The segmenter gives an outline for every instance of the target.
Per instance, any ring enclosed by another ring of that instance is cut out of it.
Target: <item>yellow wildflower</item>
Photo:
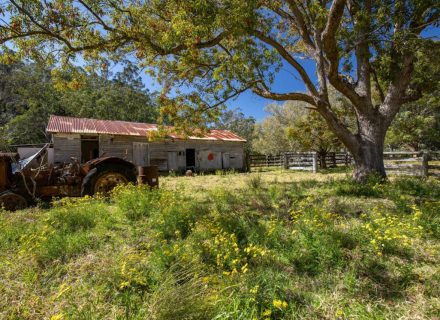
[[[272,301],[274,302],[273,303],[274,307],[281,309],[283,309],[287,308],[288,305],[286,301],[276,299]]]

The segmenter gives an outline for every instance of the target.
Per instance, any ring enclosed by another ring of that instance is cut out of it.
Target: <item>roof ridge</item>
[[[135,123],[142,124],[153,125],[157,126],[159,125],[154,123],[140,122],[123,120],[119,120],[101,119],[92,118],[78,117],[66,116],[54,115],[50,115],[50,117],[61,117],[65,118],[81,120],[94,121],[101,121],[114,122],[118,122]]]
[[[68,116],[50,115],[46,131],[53,133],[68,133],[101,134],[127,135],[130,136],[142,136],[146,135],[148,131],[157,129],[159,125],[150,123],[116,120],[85,118],[74,117]],[[208,133],[201,137],[189,136],[188,139],[214,140],[229,141],[238,141],[245,142],[246,140],[230,130],[220,129],[209,129]],[[179,139],[179,135],[173,135],[172,137]],[[174,126],[170,126],[170,128],[174,128]]]

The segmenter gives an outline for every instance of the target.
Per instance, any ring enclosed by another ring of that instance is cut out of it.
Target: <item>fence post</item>
[[[429,173],[429,164],[428,160],[429,158],[429,154],[427,152],[423,152],[422,155],[422,175],[423,177],[427,177]]]
[[[337,167],[336,158],[336,153],[334,152],[331,153],[332,161],[332,165],[333,167]]]
[[[316,152],[312,152],[312,169],[313,173],[317,173],[318,169],[317,153]]]
[[[288,157],[286,153],[283,154],[284,158],[283,161],[284,159],[284,169],[288,169]]]

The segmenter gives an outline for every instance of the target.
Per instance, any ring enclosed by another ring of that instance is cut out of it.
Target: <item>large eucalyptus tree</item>
[[[116,60],[130,54],[163,82],[164,87],[174,98],[163,96],[164,112],[168,119],[180,118],[184,127],[211,118],[218,105],[248,89],[263,97],[279,101],[296,100],[305,102],[325,119],[328,125],[353,155],[356,163],[354,177],[362,181],[371,171],[385,176],[382,154],[385,134],[401,105],[419,97],[423,81],[413,82],[413,72],[419,52],[438,43],[423,38],[423,31],[439,22],[439,9],[437,0],[185,0],[40,0],[0,0],[0,44],[14,49],[18,57],[27,56],[35,60],[68,64],[80,52],[82,56],[81,63],[96,67],[103,58]],[[348,99],[357,118],[357,129],[353,131],[346,127],[333,110],[328,95],[329,84]],[[271,84],[282,66],[293,69],[292,80],[298,76],[305,84],[305,91],[274,92]],[[16,57],[4,54],[2,61],[11,61]],[[314,68],[306,67],[312,61]]]

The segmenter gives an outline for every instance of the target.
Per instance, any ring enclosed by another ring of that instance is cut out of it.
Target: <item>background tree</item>
[[[49,115],[53,114],[66,115],[66,109],[61,102],[59,93],[54,88],[50,80],[50,72],[34,65],[28,65],[21,63],[10,66],[0,66],[1,70],[0,81],[0,126],[5,134],[4,139],[10,143],[14,144],[27,143],[38,143],[48,141],[45,130]]]
[[[416,102],[405,105],[400,113],[393,122],[386,136],[386,144],[391,150],[400,149],[409,149],[414,151],[425,150],[440,150],[440,90],[431,94],[423,96],[423,98]]]
[[[327,168],[326,157],[330,151],[334,152],[343,147],[339,140],[329,128],[323,119],[316,112],[310,111],[306,111],[306,113],[296,119],[293,123],[287,130],[287,137],[297,142],[299,146],[299,151],[313,151],[318,154],[321,168]]]
[[[339,139],[329,128],[326,122],[315,110],[307,109],[307,105],[302,102],[289,101],[282,104],[272,104],[268,106],[266,111],[269,112],[269,116],[261,123],[256,125],[256,139],[254,145],[254,150],[264,154],[277,154],[292,151],[301,151],[306,152],[315,151],[320,155],[321,163],[321,167],[326,168],[326,163],[325,158],[329,152],[340,150],[343,146]],[[333,106],[333,110],[349,129],[354,127],[354,114],[346,113],[345,109],[348,102],[330,87],[330,97]]]
[[[136,66],[128,65],[114,75],[109,74],[99,75],[95,74],[87,75],[81,70],[77,70],[73,73],[65,71],[60,74],[34,64],[19,63],[11,66],[0,65],[0,125],[5,133],[5,140],[13,144],[39,143],[48,141],[50,138],[45,131],[50,114],[95,118],[99,119],[120,120],[144,122],[156,122],[158,111],[155,94],[151,94],[144,87],[139,77],[139,71]],[[85,81],[75,82],[79,74],[83,77]],[[56,82],[53,78],[58,78]]]
[[[314,2],[299,0],[270,1],[254,0],[160,1],[102,1],[80,0],[50,1],[9,0],[0,2],[1,11],[5,12],[0,23],[0,44],[6,45],[10,40],[19,51],[14,55],[4,55],[3,60],[9,61],[24,55],[40,61],[59,61],[61,65],[68,64],[78,52],[83,52],[83,59],[91,65],[100,66],[103,59],[119,60],[122,56],[131,55],[136,57],[141,65],[151,66],[150,70],[164,85],[165,91],[162,97],[166,112],[187,122],[211,119],[210,112],[225,101],[249,89],[266,98],[283,101],[294,100],[306,102],[324,118],[330,128],[352,154],[356,165],[354,177],[361,181],[372,171],[385,177],[383,158],[384,139],[388,128],[403,104],[419,98],[423,88],[420,81],[412,81],[414,68],[419,62],[415,53],[432,49],[439,44],[422,38],[422,31],[438,22],[440,11],[436,0],[380,0],[338,0]],[[346,127],[333,110],[328,95],[329,83],[348,99],[357,119],[357,129],[353,131]],[[270,84],[282,66],[287,66],[304,82],[306,92],[274,92]],[[313,62],[314,69],[311,73],[303,62]],[[173,93],[178,101],[164,96],[167,92]],[[196,91],[188,93],[180,88],[191,88]]]
[[[299,109],[293,103],[287,102],[283,104],[272,103],[266,106],[265,110],[269,115],[262,121],[255,125],[255,137],[253,145],[253,151],[258,153],[265,154],[276,155],[285,152],[294,151],[298,151],[300,148],[298,141],[289,136],[288,131],[294,124],[297,119],[305,115],[307,109]]]

